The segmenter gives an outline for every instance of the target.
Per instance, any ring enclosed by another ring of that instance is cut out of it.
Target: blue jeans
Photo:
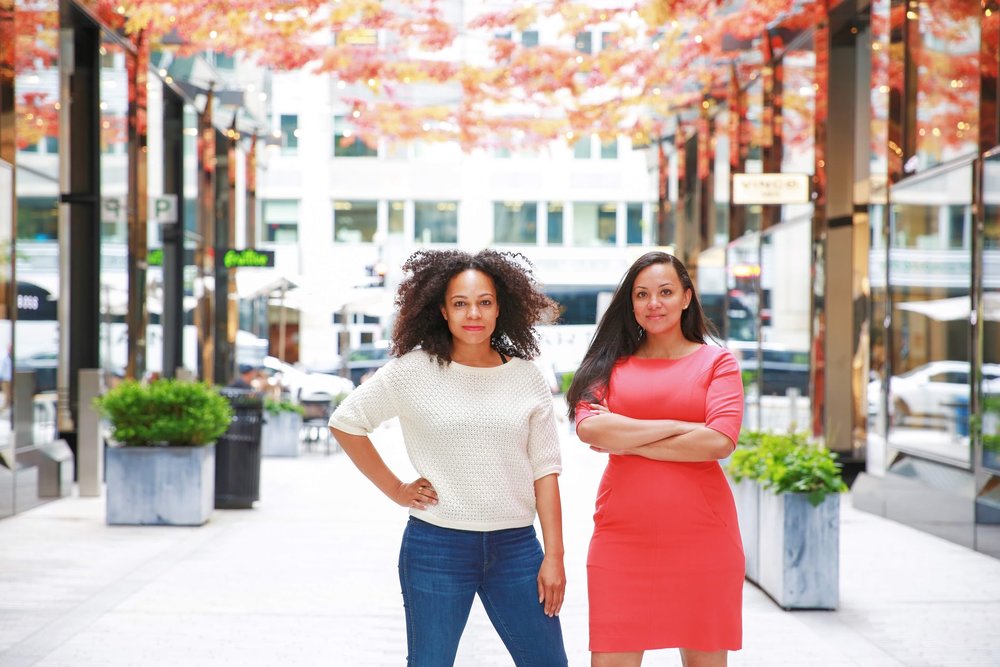
[[[474,597],[478,594],[489,617],[518,667],[564,667],[567,663],[559,618],[545,616],[543,605],[538,602],[537,577],[543,554],[533,526],[487,532],[457,530],[439,527],[411,517],[404,532],[399,559],[399,572],[406,615],[408,654],[407,667],[448,667],[453,665],[461,636],[470,613]]]

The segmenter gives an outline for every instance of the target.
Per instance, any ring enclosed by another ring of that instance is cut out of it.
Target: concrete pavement
[[[396,570],[398,543],[407,513],[386,500],[356,471],[344,454],[305,453],[297,459],[264,459],[260,502],[251,510],[217,510],[208,524],[198,528],[105,526],[103,499],[66,498],[0,522],[0,664],[4,667],[230,666],[265,667],[293,665],[396,666],[405,664],[405,628]],[[750,583],[744,589],[744,649],[731,655],[730,666],[1000,666],[1000,561],[852,508],[848,495],[842,504],[841,559],[841,608],[835,612],[784,612]],[[562,619],[571,666],[588,666],[585,560],[595,491],[604,460],[564,432],[563,498],[569,584]],[[508,666],[512,663],[478,603],[463,638],[457,665],[467,667]],[[411,473],[395,427],[384,427],[374,437],[387,460],[401,477]],[[676,651],[648,652],[644,666],[681,665]]]

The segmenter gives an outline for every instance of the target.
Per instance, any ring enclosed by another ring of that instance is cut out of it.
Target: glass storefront
[[[971,464],[969,430],[970,368],[971,358],[969,331],[972,249],[972,162],[967,162],[904,181],[890,191],[891,220],[888,274],[892,324],[888,350],[891,375],[888,385],[888,443],[890,450],[909,451],[925,457],[966,467]],[[1000,383],[1000,364],[990,370]]]
[[[990,376],[993,370],[1000,367],[1000,152],[985,160],[983,173],[984,193],[984,233],[982,241],[983,258],[982,325],[982,348],[983,353],[981,406],[982,446],[981,464],[985,468],[1000,474],[1000,380],[991,383]]]

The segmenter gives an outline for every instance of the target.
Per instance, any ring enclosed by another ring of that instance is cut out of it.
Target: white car
[[[963,406],[967,409],[970,390],[969,363],[965,361],[943,360],[928,363],[891,378],[889,385],[889,410],[894,423],[901,423],[911,416],[952,418]],[[989,394],[1000,394],[1000,364],[983,364],[983,392]],[[880,397],[880,381],[874,380],[869,385],[868,392],[869,412],[876,413]]]
[[[353,390],[355,385],[350,379],[335,375],[324,373],[308,372],[297,368],[272,356],[266,356],[263,361],[264,372],[269,376],[269,380],[283,386],[294,399],[299,400],[320,394],[327,394],[332,398],[344,393],[348,393]]]

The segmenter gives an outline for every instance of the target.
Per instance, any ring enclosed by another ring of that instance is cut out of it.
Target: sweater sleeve
[[[533,480],[537,480],[550,474],[559,474],[562,470],[560,446],[551,396],[546,390],[531,414],[529,424],[528,454],[533,474]]]
[[[329,426],[353,435],[367,435],[374,431],[379,424],[399,414],[390,390],[392,378],[396,371],[398,360],[394,359],[378,370],[374,375],[351,392],[338,406],[329,419]]]
[[[727,350],[717,356],[713,365],[712,374],[706,396],[706,407],[705,426],[717,431],[730,438],[734,444],[738,441],[743,419],[744,397],[741,372],[738,363],[732,353]]]

